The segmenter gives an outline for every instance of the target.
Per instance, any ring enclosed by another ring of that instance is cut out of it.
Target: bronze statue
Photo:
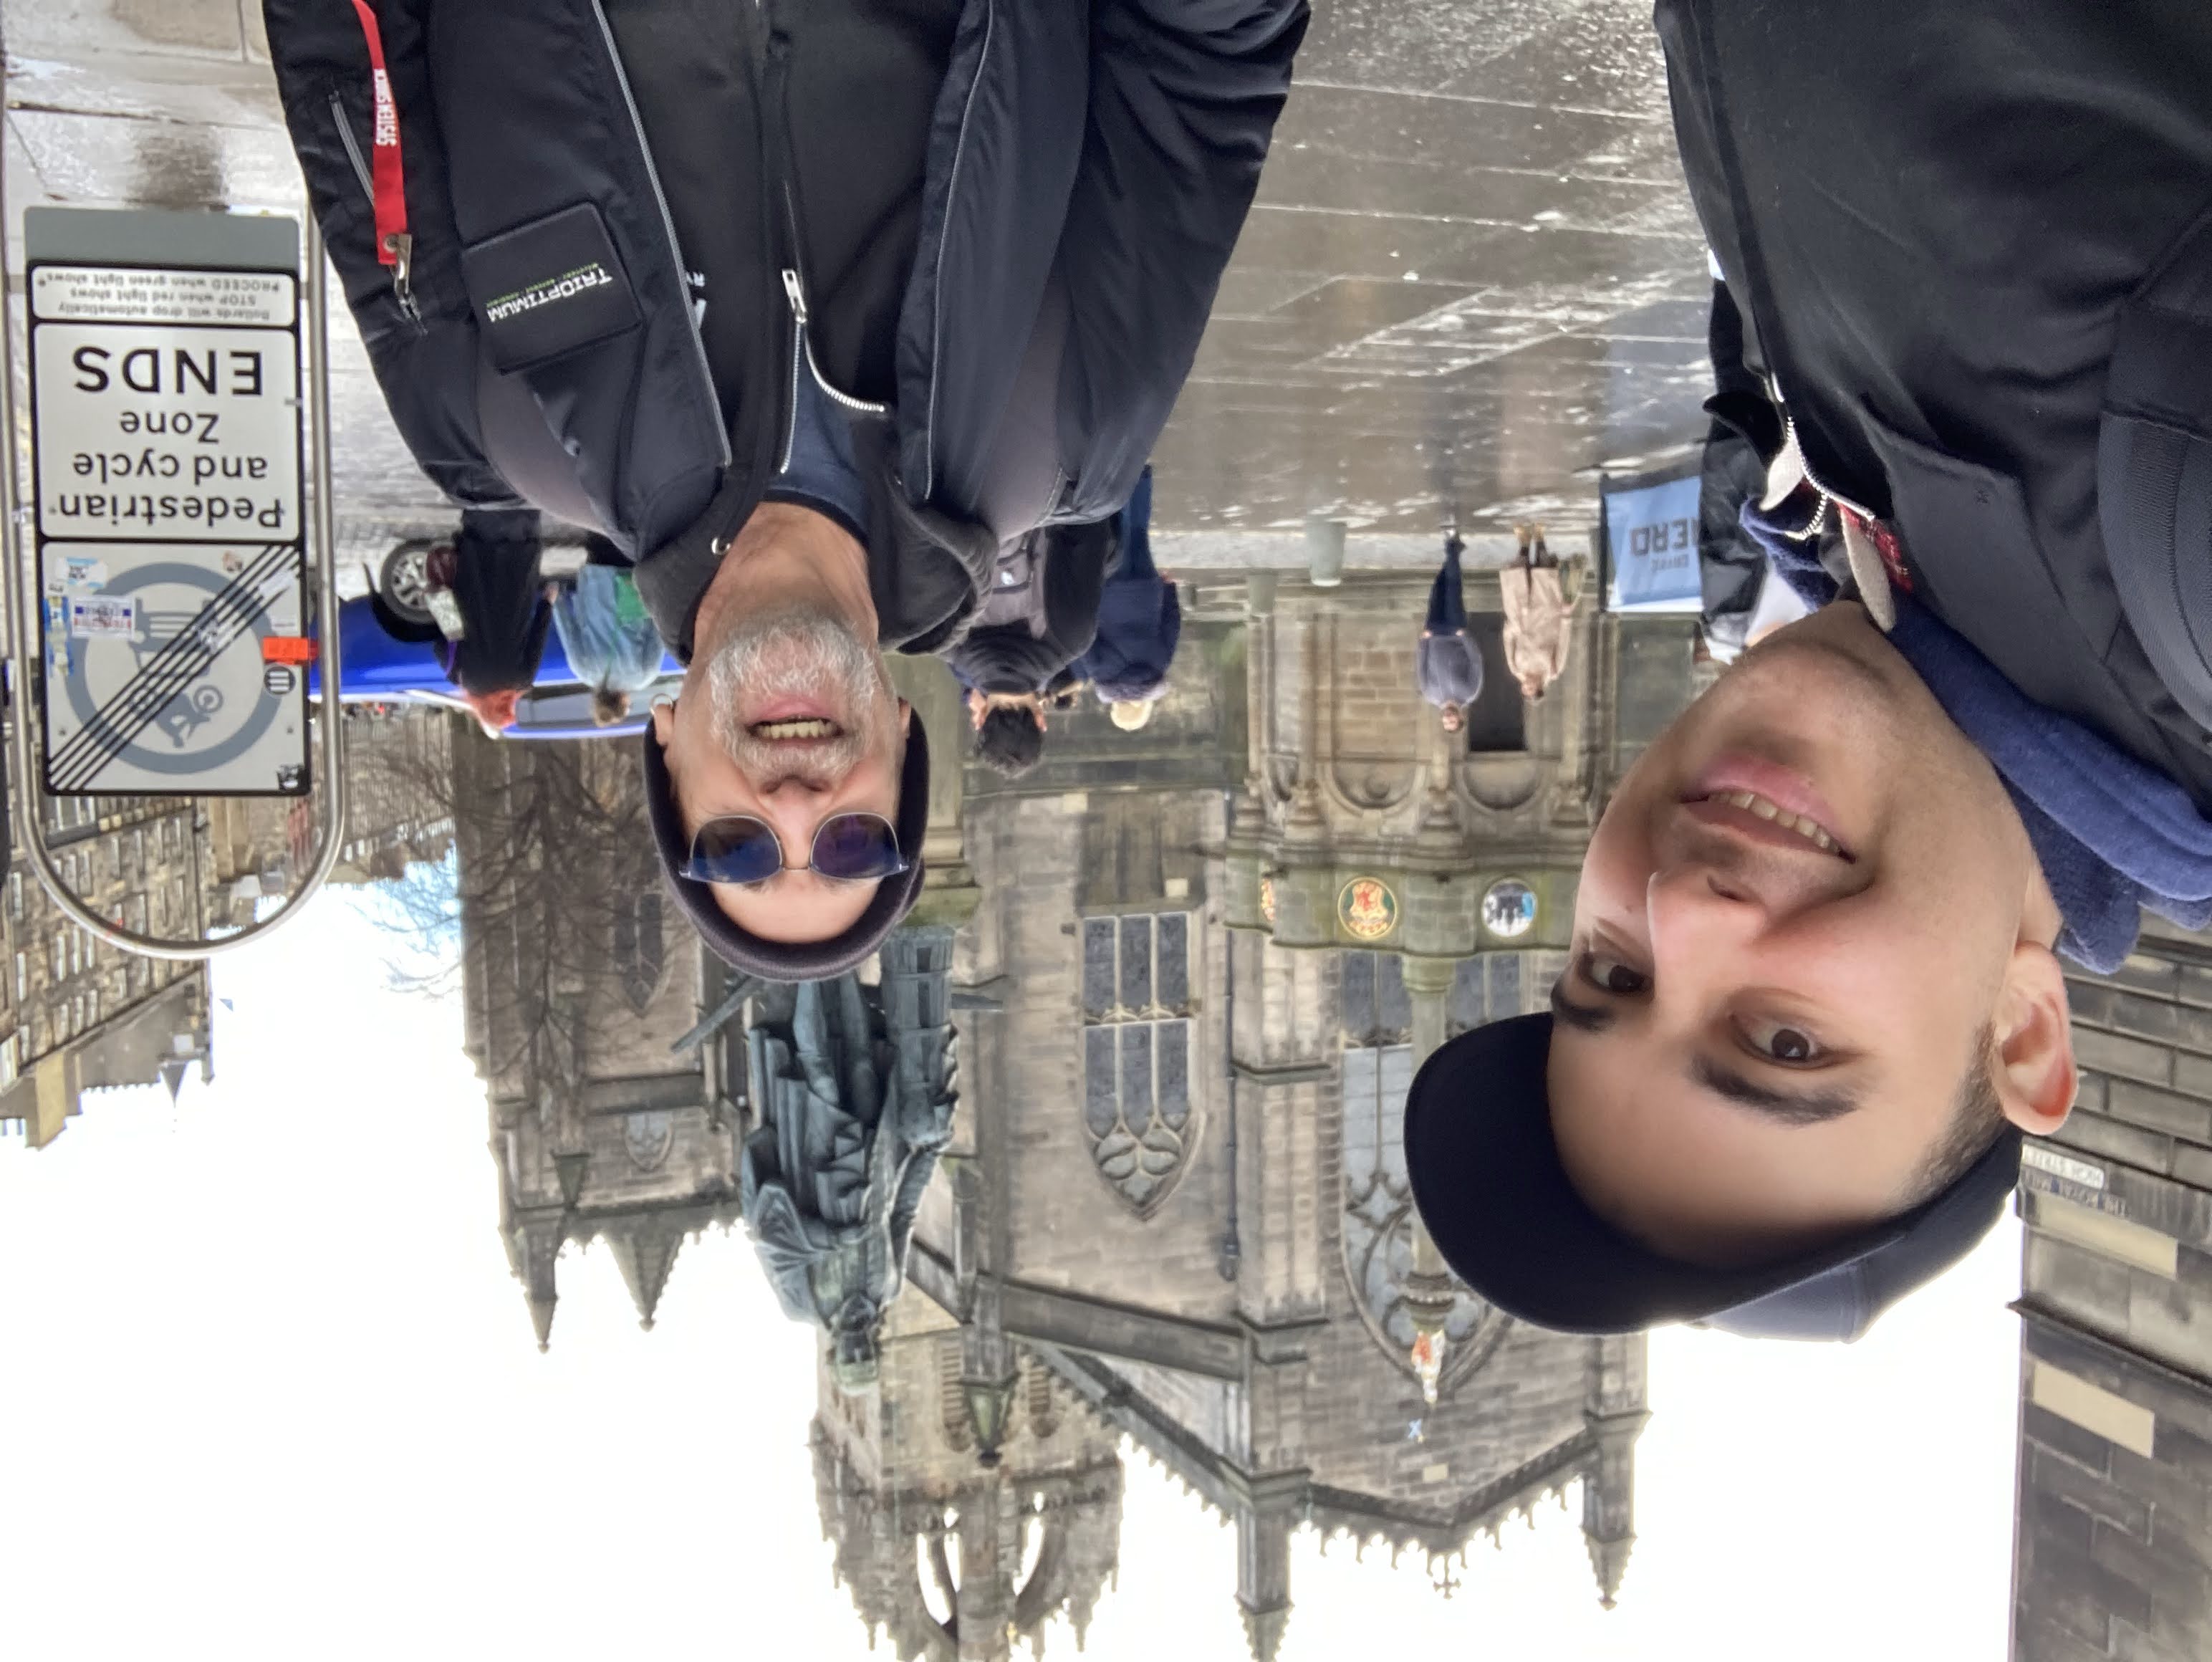
[[[876,1379],[878,1328],[900,1288],[912,1224],[949,1133],[957,1096],[948,1009],[949,928],[908,928],[895,933],[882,949],[880,984],[865,989],[853,972],[826,982],[761,986],[748,1036],[750,1091],[757,1125],[746,1140],[741,1166],[741,1206],[761,1258],[787,1314],[825,1330],[835,1376],[846,1390],[862,1390]]]

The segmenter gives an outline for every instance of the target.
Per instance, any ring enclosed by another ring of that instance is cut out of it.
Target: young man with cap
[[[1305,0],[1110,0],[1091,6],[1011,6],[984,0],[773,0],[703,7],[686,0],[264,0],[280,90],[313,202],[397,424],[428,472],[457,501],[485,507],[526,500],[605,537],[635,565],[639,592],[690,677],[644,741],[648,800],[662,862],[680,902],[718,954],[750,972],[783,978],[831,976],[869,954],[918,892],[928,752],[883,673],[883,650],[937,651],[967,628],[1004,545],[1036,527],[1103,521],[1125,502],[1181,387],[1254,191],[1306,21]]]
[[[1413,1195],[1431,1237],[1460,1275],[1504,1309],[1552,1327],[1604,1332],[1686,1318],[1755,1332],[1844,1338],[1969,1250],[2005,1205],[2025,1135],[2054,1131],[2071,1109],[2076,1079],[2060,953],[2100,970],[2125,956],[2142,906],[2198,928],[2212,909],[2212,16],[2197,0],[1963,0],[1932,8],[1911,0],[1662,0],[1658,13],[1686,176],[1775,410],[1768,490],[1745,516],[1779,573],[1820,609],[1761,641],[1647,751],[1615,791],[1590,844],[1576,901],[1571,960],[1549,1014],[1475,1029],[1432,1056],[1408,1096],[1406,1137]]]

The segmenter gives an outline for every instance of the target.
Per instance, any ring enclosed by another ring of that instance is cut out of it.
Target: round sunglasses
[[[688,880],[708,883],[756,884],[769,881],[787,869],[782,845],[771,825],[752,816],[732,815],[708,819],[693,834],[690,852],[679,874]],[[905,873],[910,865],[901,852],[894,826],[879,816],[864,812],[832,815],[817,826],[806,867],[825,880],[848,882],[873,881]]]

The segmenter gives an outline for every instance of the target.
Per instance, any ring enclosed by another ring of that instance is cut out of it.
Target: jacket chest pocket
[[[1904,437],[1869,416],[1865,427],[1887,477],[1893,520],[1902,533],[1916,587],[1932,610],[1970,640],[2029,698],[2053,708],[2066,708],[2076,702],[2082,656],[2102,657],[2051,573],[2021,481],[2011,474],[1937,450]]]
[[[524,372],[629,332],[641,321],[637,301],[596,205],[583,202],[470,246],[462,254],[463,274],[492,363],[502,373]]]

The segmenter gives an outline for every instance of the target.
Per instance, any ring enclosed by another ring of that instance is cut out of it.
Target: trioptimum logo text
[[[524,289],[491,301],[486,307],[488,320],[495,323],[545,306],[556,303],[614,282],[602,265],[596,261],[556,277],[539,282]]]

